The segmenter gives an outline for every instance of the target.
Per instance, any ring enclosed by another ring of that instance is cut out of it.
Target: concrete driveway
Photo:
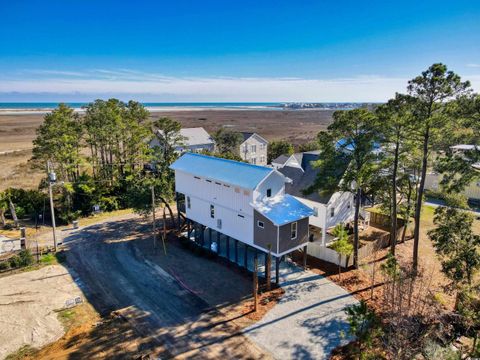
[[[306,271],[289,262],[283,262],[281,269],[281,279],[280,284],[285,290],[285,294],[280,301],[261,321],[246,329],[244,333],[265,350],[269,352],[277,359],[326,359],[334,348],[346,341],[340,335],[342,331],[347,335],[348,329],[344,307],[358,302],[348,292],[322,276]]]

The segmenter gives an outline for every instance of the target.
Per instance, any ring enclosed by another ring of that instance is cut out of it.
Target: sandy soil
[[[82,295],[81,290],[74,281],[71,274],[61,265],[50,265],[35,271],[25,272],[0,278],[0,358],[4,358],[8,354],[27,344],[36,347],[40,347],[61,337],[64,333],[64,328],[58,318],[56,310],[64,309],[66,301]]]
[[[199,111],[177,111],[152,113],[152,120],[167,116],[177,120],[185,127],[204,127],[208,132],[213,132],[223,126],[240,131],[253,131],[258,133],[269,140],[285,138],[295,144],[299,144],[314,139],[317,133],[328,125],[331,120],[332,111],[323,110],[269,111],[241,110],[237,111],[223,110],[203,110]],[[39,182],[44,175],[44,169],[32,169],[27,162],[31,156],[32,142],[36,135],[35,131],[43,121],[43,114],[24,114],[22,115],[0,115],[0,191],[12,186],[28,188],[37,188]]]

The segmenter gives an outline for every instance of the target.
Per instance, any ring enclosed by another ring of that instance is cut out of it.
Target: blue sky
[[[89,101],[96,97],[116,96],[125,99],[132,98],[145,101],[383,101],[398,91],[404,91],[406,82],[434,62],[442,62],[473,83],[476,90],[480,90],[480,1],[435,1],[427,0],[405,1],[228,1],[122,1],[80,0],[16,1],[0,0],[0,101]]]

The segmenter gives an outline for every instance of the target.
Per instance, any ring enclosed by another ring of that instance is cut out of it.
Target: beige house
[[[264,166],[267,165],[267,157],[268,141],[259,135],[255,133],[247,132],[242,132],[241,134],[243,137],[243,141],[240,145],[239,150],[239,154],[242,159],[252,164]]]

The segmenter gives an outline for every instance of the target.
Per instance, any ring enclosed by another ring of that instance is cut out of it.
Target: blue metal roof
[[[258,184],[269,174],[274,170],[270,168],[216,157],[193,153],[185,153],[170,166],[171,169],[178,170],[198,176],[214,180],[248,189],[255,189]]]
[[[305,205],[294,197],[286,193],[285,195],[272,198],[267,198],[260,202],[257,202],[252,204],[255,209],[274,223],[275,225],[280,226],[305,218],[314,214],[313,210]]]

